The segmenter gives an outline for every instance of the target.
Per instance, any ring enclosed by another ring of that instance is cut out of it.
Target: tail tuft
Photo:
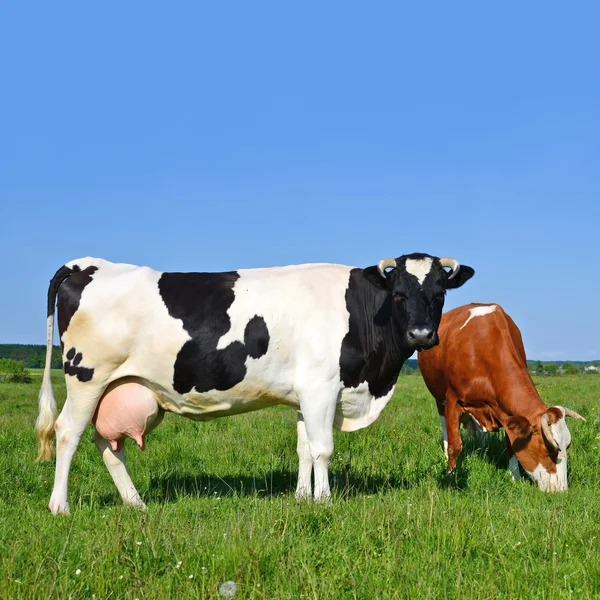
[[[37,419],[35,428],[40,447],[37,461],[48,461],[52,459],[54,454],[53,434],[54,426],[58,415],[58,411],[51,384],[51,365],[52,343],[54,324],[54,314],[48,317],[48,343],[45,368],[39,396],[39,414]]]
[[[58,411],[51,384],[51,365],[54,328],[54,313],[57,293],[61,284],[74,270],[65,265],[58,270],[50,282],[48,294],[47,333],[46,356],[42,385],[39,396],[39,412],[35,429],[40,446],[37,461],[46,461],[51,460],[54,454],[53,435],[54,426],[58,416]]]

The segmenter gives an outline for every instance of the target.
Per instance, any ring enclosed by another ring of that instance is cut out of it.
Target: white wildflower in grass
[[[81,569],[77,569],[75,572],[76,575],[80,575],[81,573]]]
[[[138,541],[135,543],[139,546],[140,546],[142,545],[142,541]]]
[[[224,598],[232,598],[236,595],[237,591],[237,584],[232,581],[227,581],[222,584],[219,588],[219,594]]]
[[[119,578],[119,580],[123,580],[124,576],[122,575],[120,575]]]
[[[182,561],[178,561],[176,565],[176,568],[179,569],[181,567],[182,563]]]
[[[207,574],[208,573],[208,569],[207,568],[203,566],[201,569],[201,573],[203,574]]]
[[[192,574],[191,573],[188,577],[190,580],[194,578],[194,575]]]

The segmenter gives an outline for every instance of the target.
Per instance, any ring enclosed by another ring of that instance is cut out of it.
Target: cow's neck
[[[378,290],[363,277],[361,269],[356,269],[351,272],[349,284],[346,294],[346,304],[349,314],[349,330],[342,343],[340,362],[340,371],[343,384],[347,387],[357,387],[362,383],[367,382],[371,393],[376,397],[380,397],[388,393],[395,384],[403,364],[413,351],[405,347],[402,342],[404,336],[391,316],[392,299],[390,293]]]
[[[510,377],[505,374],[495,382],[495,386],[500,403],[506,419],[511,416],[516,415],[523,416],[533,422],[548,408],[541,399],[533,381],[526,368],[521,365],[516,365],[511,370]]]

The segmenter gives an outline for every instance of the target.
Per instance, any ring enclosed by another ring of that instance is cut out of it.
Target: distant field
[[[223,581],[236,581],[239,598],[364,598],[527,598],[600,598],[600,377],[582,376],[537,379],[540,391],[547,404],[565,404],[587,417],[587,423],[570,422],[573,444],[569,451],[570,489],[564,494],[545,495],[527,481],[511,482],[500,436],[492,434],[483,450],[467,445],[455,479],[446,480],[437,412],[420,376],[401,377],[398,391],[378,422],[362,432],[335,434],[336,452],[331,466],[334,500],[331,506],[296,503],[293,493],[296,480],[295,413],[283,407],[201,424],[170,415],[149,438],[145,453],[128,444],[129,470],[149,508],[146,514],[125,508],[87,432],[72,465],[69,495],[72,517],[52,517],[46,509],[53,483],[54,464],[35,464],[36,448],[33,427],[37,412],[38,384],[0,384],[0,598],[144,598],[215,598]],[[60,404],[64,401],[65,387],[57,370],[54,389]],[[42,372],[31,370],[37,382]]]

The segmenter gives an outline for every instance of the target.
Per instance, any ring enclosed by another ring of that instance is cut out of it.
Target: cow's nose
[[[434,330],[429,328],[415,328],[407,330],[407,338],[409,343],[412,347],[420,349],[423,348],[429,348],[436,344]]]

